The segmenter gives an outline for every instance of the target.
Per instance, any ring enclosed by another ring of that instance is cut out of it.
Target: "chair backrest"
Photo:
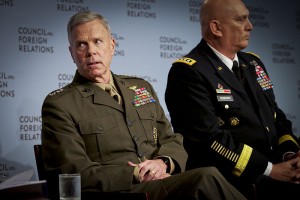
[[[39,180],[45,180],[45,172],[43,160],[42,153],[42,146],[38,144],[34,145],[34,152],[35,156],[36,164]]]

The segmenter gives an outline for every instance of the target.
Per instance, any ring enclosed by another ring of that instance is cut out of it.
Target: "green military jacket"
[[[109,94],[76,72],[73,82],[65,87],[50,93],[45,99],[42,108],[42,147],[49,188],[49,192],[58,190],[58,173],[81,173],[82,185],[82,190],[111,191],[117,191],[130,190],[135,182],[133,177],[134,167],[127,166],[128,161],[138,163],[140,158],[153,159],[160,156],[169,156],[175,164],[175,173],[184,171],[187,155],[182,143],[183,139],[180,134],[174,133],[170,124],[166,117],[152,86],[146,81],[141,78],[113,75],[114,80],[122,99],[122,105],[118,104]]]

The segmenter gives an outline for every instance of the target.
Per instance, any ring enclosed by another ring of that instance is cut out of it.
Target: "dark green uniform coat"
[[[57,182],[57,174],[67,172],[81,172],[82,186],[83,190],[92,190],[96,188],[100,191],[115,191],[130,190],[132,187],[134,167],[128,167],[127,162],[139,163],[139,158],[153,159],[158,156],[170,156],[176,165],[175,172],[180,172],[184,170],[187,158],[187,154],[182,145],[182,136],[179,134],[174,134],[155,93],[153,89],[149,83],[139,78],[113,75],[115,82],[123,99],[123,107],[116,102],[109,94],[94,84],[82,77],[77,73],[72,83],[64,88],[56,90],[48,95],[44,102],[42,110],[42,142],[44,158],[49,176],[50,186],[52,177],[55,184]],[[148,98],[153,96],[154,102],[146,101],[141,100],[146,104],[135,101],[139,92],[134,91],[142,88],[149,92]]]

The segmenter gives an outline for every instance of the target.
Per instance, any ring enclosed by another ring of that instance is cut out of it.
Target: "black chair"
[[[101,199],[105,200],[106,199],[110,200],[113,199],[132,200],[148,200],[148,198],[147,193],[127,193],[109,192],[82,192],[81,197],[82,200],[86,200]],[[36,144],[35,146],[34,144],[34,152],[35,156],[36,164],[39,180],[45,180],[46,176],[45,177],[45,172],[42,154],[42,147],[40,144]]]
[[[36,164],[39,180],[45,180],[45,172],[43,163],[42,152],[42,146],[40,145],[34,145],[34,151]]]

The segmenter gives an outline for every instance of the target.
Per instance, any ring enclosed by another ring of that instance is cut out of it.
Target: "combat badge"
[[[230,94],[231,92],[231,90],[229,89],[224,89],[222,84],[218,83],[218,88],[216,89],[216,93],[218,94],[222,93],[220,94]]]
[[[138,88],[133,86],[129,88],[135,91],[135,94],[134,99],[132,103],[135,107],[139,107],[139,106],[154,102],[155,102],[155,100],[149,92],[143,87],[144,88]]]

